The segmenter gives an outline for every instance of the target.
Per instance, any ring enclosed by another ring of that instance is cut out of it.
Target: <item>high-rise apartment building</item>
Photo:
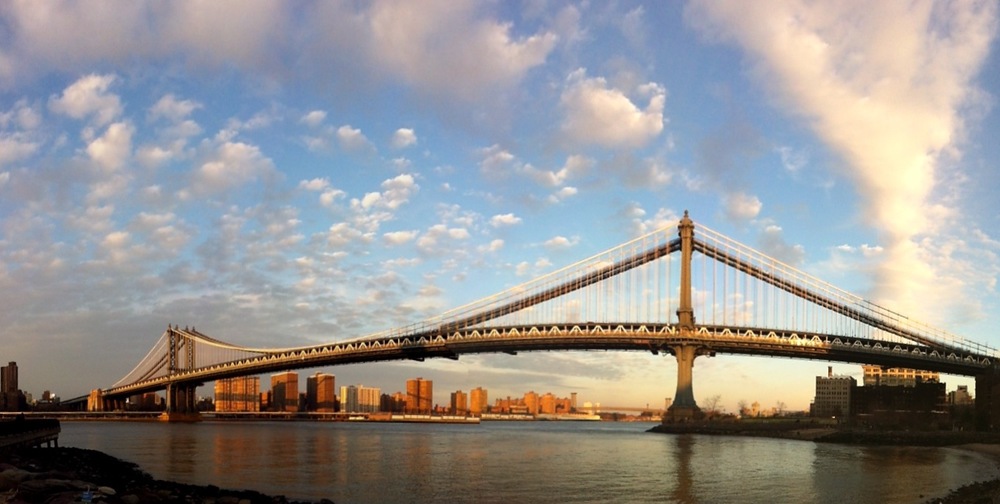
[[[918,383],[936,383],[940,381],[940,375],[938,372],[905,368],[883,368],[877,365],[863,365],[863,386],[903,386],[912,387]]]
[[[852,390],[856,385],[856,380],[850,376],[835,376],[832,372],[832,367],[829,367],[827,377],[816,376],[816,393],[813,406],[813,415],[819,417],[848,417],[851,413],[851,396]]]
[[[451,398],[449,412],[454,415],[467,415],[469,411],[467,394],[460,390],[451,393]]]
[[[366,387],[362,385],[341,386],[341,411],[349,413],[363,413],[378,412],[380,409],[381,397],[381,392],[380,388],[374,387]]]
[[[0,389],[4,393],[9,393],[13,392],[15,393],[19,390],[18,385],[18,370],[16,362],[12,361],[6,366],[0,367]]]
[[[325,412],[335,412],[336,399],[335,376],[330,374],[317,373],[307,378],[307,385],[306,402],[308,411]]]
[[[487,412],[488,404],[488,391],[481,387],[477,387],[470,392],[470,414],[474,416],[479,416]]]
[[[216,380],[215,385],[215,412],[255,412],[260,411],[260,379],[257,375]]]
[[[539,402],[539,412],[545,414],[555,414],[557,401],[555,396],[551,393],[547,393],[540,397]]]
[[[274,411],[297,412],[299,399],[298,382],[298,373],[289,371],[277,374],[271,376],[271,409]]]
[[[406,405],[406,413],[415,413],[428,414],[432,412],[433,406],[433,388],[432,381],[421,378],[407,380],[406,389],[407,394]]]
[[[540,406],[540,401],[539,397],[537,393],[533,391],[528,391],[530,392],[525,393],[523,400],[524,404],[527,409],[527,413],[532,415],[536,415],[541,411]]]
[[[16,362],[12,361],[6,366],[0,367],[0,409],[7,411],[18,411],[24,409],[23,397],[18,387],[18,370]]]

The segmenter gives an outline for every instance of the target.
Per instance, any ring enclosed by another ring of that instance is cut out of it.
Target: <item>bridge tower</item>
[[[160,419],[172,422],[183,422],[200,421],[200,416],[196,407],[196,389],[202,383],[177,381],[171,380],[166,386],[166,410]],[[168,326],[168,373],[171,377],[180,371],[195,369],[195,341],[189,336],[176,329]]]
[[[691,261],[693,252],[694,224],[686,210],[678,226],[681,245],[681,261],[680,298],[677,312],[680,334],[679,343],[668,348],[677,360],[678,371],[677,386],[674,400],[663,418],[663,422],[681,422],[701,418],[701,412],[694,399],[692,378],[694,361],[697,356],[714,354],[696,339],[694,334],[695,328],[695,320],[692,303],[691,280]]]

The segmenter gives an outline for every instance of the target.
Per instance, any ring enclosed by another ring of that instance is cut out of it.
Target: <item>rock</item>
[[[137,504],[141,501],[138,496],[133,494],[128,494],[124,495],[120,498],[122,504]]]
[[[14,488],[21,482],[37,477],[36,473],[16,468],[12,468],[0,472],[0,491]]]
[[[116,491],[113,488],[105,486],[101,486],[97,488],[97,491],[105,495],[112,496],[116,495]]]

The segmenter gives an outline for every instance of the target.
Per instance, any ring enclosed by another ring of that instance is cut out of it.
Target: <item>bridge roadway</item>
[[[347,341],[266,354],[187,370],[177,370],[174,374],[103,390],[105,397],[123,397],[163,389],[169,384],[197,384],[219,379],[295,369],[356,363],[435,358],[457,358],[463,354],[566,350],[617,351],[645,351],[674,354],[683,345],[700,347],[703,356],[723,353],[812,359],[922,369],[958,375],[976,376],[991,366],[991,357],[951,349],[943,350],[916,343],[889,343],[869,338],[725,326],[699,325],[692,331],[684,331],[676,324],[622,323],[592,323],[584,323],[466,328],[443,334],[439,328],[413,334]],[[177,329],[188,338],[208,338],[198,332]]]

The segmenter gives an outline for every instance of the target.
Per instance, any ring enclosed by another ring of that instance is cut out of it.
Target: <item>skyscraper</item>
[[[16,362],[12,361],[6,366],[0,367],[0,388],[4,394],[14,392],[15,393],[19,390],[18,385],[18,370]]]
[[[216,380],[215,385],[215,410],[219,412],[255,412],[260,411],[260,379],[257,375]]]
[[[427,414],[431,413],[433,406],[433,400],[432,381],[421,378],[407,380],[407,384],[406,413],[418,413]]]
[[[22,405],[21,394],[18,387],[18,370],[16,362],[12,361],[6,366],[0,367],[0,409],[8,411],[18,411],[22,409]]]
[[[330,374],[317,373],[307,378],[307,410],[321,412],[335,412],[336,391],[335,386],[335,376]]]
[[[477,387],[470,392],[470,414],[474,416],[479,416],[486,412],[487,412],[488,402],[488,392],[481,387]]]
[[[273,411],[281,411],[294,412],[298,411],[298,374],[290,371],[277,374],[271,376],[271,406]]]
[[[454,415],[468,415],[468,397],[463,391],[459,390],[458,391],[451,393],[451,398],[449,412]]]

